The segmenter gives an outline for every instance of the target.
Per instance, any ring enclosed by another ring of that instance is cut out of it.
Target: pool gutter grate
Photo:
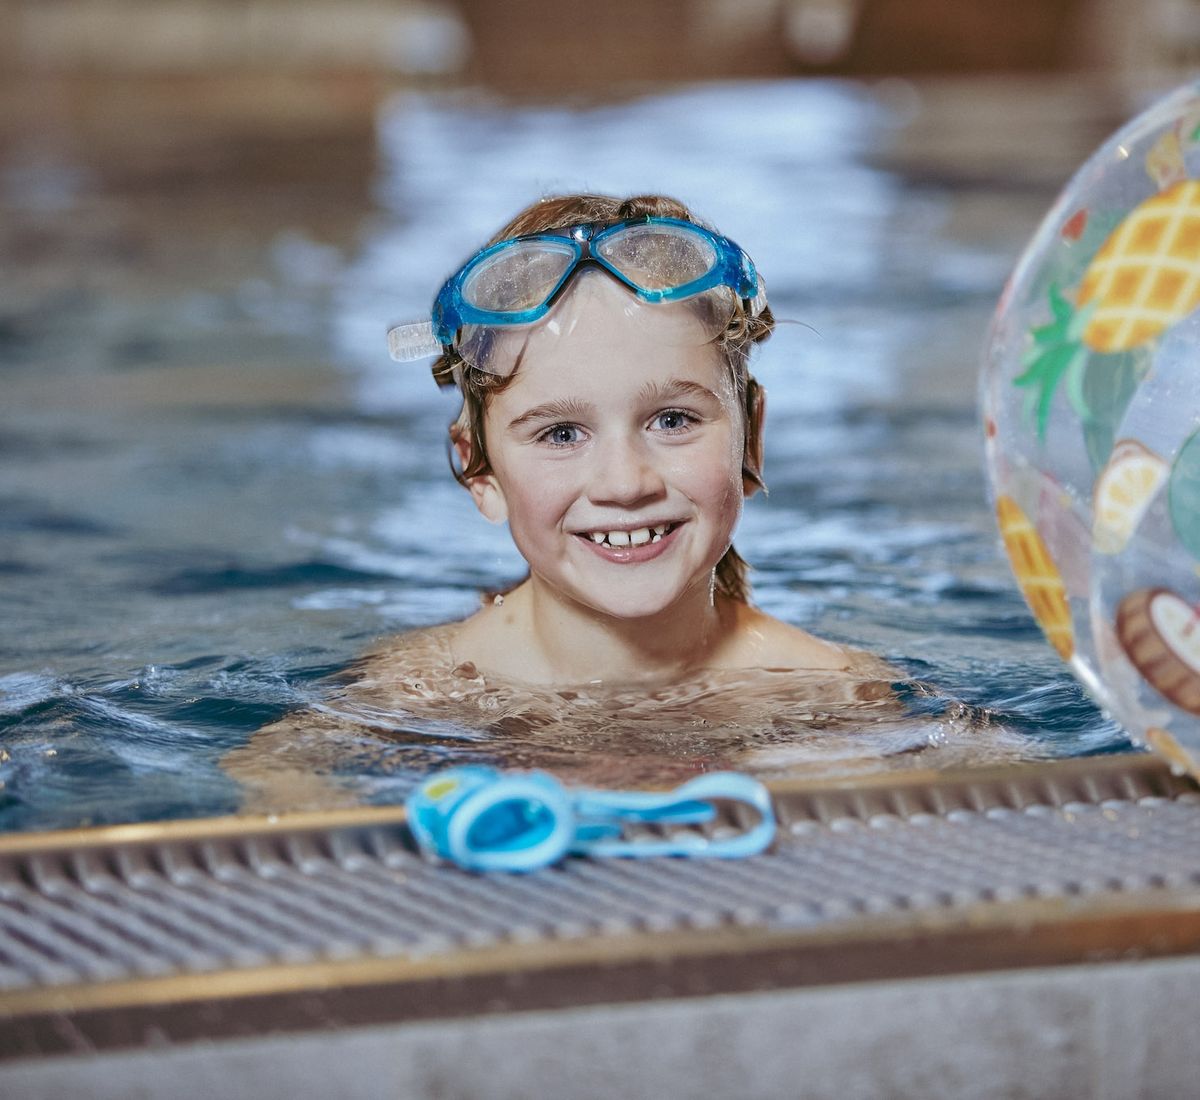
[[[928,971],[1086,961],[1109,952],[1173,953],[1200,948],[1200,792],[1150,757],[1092,758],[1018,769],[870,779],[852,785],[784,783],[773,786],[782,829],[772,852],[749,861],[572,861],[532,875],[477,876],[423,862],[409,846],[399,809],[126,826],[0,839],[0,1056],[143,1040],[146,1026],[178,1036],[254,1032],[269,1001],[273,1026],[313,1026],[313,1002],[326,1022],[427,1015],[551,1004],[556,996],[615,999],[921,974]]]

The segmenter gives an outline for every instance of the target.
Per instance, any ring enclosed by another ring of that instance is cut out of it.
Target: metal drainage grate
[[[877,941],[918,923],[929,931],[982,908],[1070,900],[1085,908],[1121,897],[1193,906],[1200,877],[1200,792],[1149,758],[1126,756],[947,778],[919,777],[844,788],[779,785],[775,790],[782,831],[772,852],[744,862],[574,860],[538,874],[478,876],[425,863],[411,850],[397,810],[309,816],[299,820],[188,822],[6,838],[0,847],[0,1017],[47,1010],[38,994],[142,982],[142,992],[164,979],[366,960],[451,961],[503,946],[511,968],[529,964],[537,952],[573,943],[575,964],[611,959],[614,944],[662,942],[662,934],[730,933],[802,937],[851,930],[870,921]]]

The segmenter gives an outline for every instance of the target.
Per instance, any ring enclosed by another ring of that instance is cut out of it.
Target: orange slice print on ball
[[[1166,730],[1156,727],[1149,727],[1145,732],[1145,740],[1152,749],[1167,761],[1173,771],[1177,774],[1188,773],[1200,780],[1200,762],[1171,735]]]
[[[1118,606],[1116,620],[1117,636],[1124,651],[1140,674],[1158,693],[1181,709],[1200,716],[1200,612],[1176,593],[1164,588],[1150,588],[1135,591],[1123,598]]]
[[[1167,479],[1169,468],[1166,462],[1135,439],[1125,439],[1117,442],[1109,460],[1096,482],[1093,494],[1093,543],[1096,550],[1106,554],[1116,554],[1125,548],[1153,499]]]
[[[1073,629],[1064,581],[1039,533],[1014,499],[1002,494],[997,501],[997,514],[1000,530],[1009,559],[1021,591],[1037,622],[1053,647],[1064,660],[1069,660],[1074,651]]]

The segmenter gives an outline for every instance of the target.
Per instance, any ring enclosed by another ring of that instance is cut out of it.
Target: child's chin
[[[594,591],[587,594],[586,602],[595,610],[616,619],[635,620],[649,618],[670,612],[677,604],[683,592],[676,589],[665,591],[660,587],[640,591],[635,587],[617,591]]]

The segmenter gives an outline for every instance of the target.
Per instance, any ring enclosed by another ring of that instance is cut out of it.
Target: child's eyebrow
[[[582,418],[592,411],[592,405],[570,397],[541,404],[527,410],[512,420],[507,429],[512,430],[530,422],[540,420],[565,420]]]
[[[639,393],[639,399],[648,402],[656,402],[684,396],[709,399],[719,403],[721,399],[712,390],[694,381],[674,378],[664,382],[652,381],[644,384]]]
[[[508,430],[515,430],[530,422],[546,420],[569,420],[585,418],[595,410],[590,403],[572,398],[566,398],[548,402],[532,407],[509,422]],[[683,379],[670,379],[662,382],[652,381],[642,385],[637,397],[639,403],[660,403],[686,396],[720,402],[719,397],[710,389],[696,382]]]

